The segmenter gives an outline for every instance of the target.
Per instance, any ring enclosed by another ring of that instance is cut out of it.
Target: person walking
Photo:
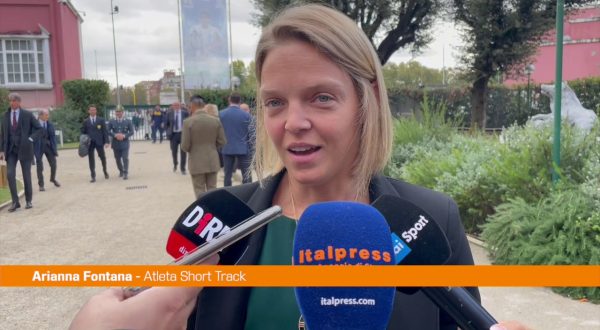
[[[57,166],[57,159],[58,155],[56,141],[55,130],[53,125],[49,120],[49,110],[43,109],[39,114],[38,119],[41,126],[41,132],[39,139],[34,142],[34,154],[35,156],[39,191],[45,191],[43,171],[43,157],[45,155],[50,167],[50,179],[49,181],[53,183],[55,187],[61,187],[60,183],[56,180]]]
[[[19,200],[16,181],[16,163],[20,162],[23,178],[26,202],[26,209],[32,208],[32,196],[31,167],[34,156],[33,147],[33,142],[38,138],[41,133],[41,128],[40,123],[36,120],[31,112],[21,108],[21,96],[16,93],[10,93],[8,97],[10,105],[9,109],[5,112],[4,117],[0,126],[0,160],[6,159],[7,163],[7,176],[12,203],[7,212],[12,212],[21,207]]]
[[[204,105],[204,101],[199,95],[195,95],[190,100],[190,104],[191,116],[184,121],[182,135],[181,149],[189,154],[189,162],[188,166],[192,179],[193,188],[197,199],[205,192],[216,188],[217,182],[217,174],[220,168],[219,155],[217,149],[226,143],[225,133],[219,119],[209,114]]]
[[[128,179],[129,158],[128,158],[130,146],[129,138],[134,134],[134,128],[132,122],[128,119],[124,117],[124,112],[122,107],[118,106],[116,112],[116,119],[109,120],[108,131],[112,139],[111,144],[119,173],[119,176],[126,180]]]
[[[161,109],[160,105],[156,105],[154,109],[151,113],[151,133],[152,143],[156,143],[157,137],[157,131],[159,135],[159,142],[162,143],[163,141],[164,125],[164,121],[166,120],[165,116],[165,112]]]
[[[240,108],[241,98],[239,93],[235,92],[229,95],[229,106],[219,113],[220,119],[225,132],[227,142],[223,147],[222,151],[224,167],[224,186],[232,186],[232,175],[236,168],[236,163],[242,171],[242,183],[248,183],[252,181],[250,166],[251,160],[249,156],[248,140],[249,138],[249,128],[251,121],[251,115]]]
[[[88,135],[90,139],[90,143],[88,157],[91,176],[90,182],[92,183],[96,182],[95,161],[94,149],[96,151],[101,161],[105,178],[105,179],[109,179],[109,175],[107,171],[107,168],[105,152],[103,148],[108,148],[109,142],[108,133],[105,120],[101,117],[97,117],[97,109],[95,105],[91,104],[88,108],[89,117],[85,119],[80,130],[82,134]]]
[[[171,110],[167,114],[166,127],[167,137],[170,141],[170,145],[173,161],[173,172],[176,172],[179,163],[181,174],[186,175],[186,164],[187,154],[180,148],[181,140],[181,133],[183,126],[183,121],[190,115],[187,111],[181,109],[181,103],[175,102],[171,105]],[[178,163],[178,153],[180,153],[180,160]]]

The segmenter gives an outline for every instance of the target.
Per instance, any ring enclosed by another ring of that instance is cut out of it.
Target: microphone
[[[229,231],[244,220],[253,216],[255,212],[241,200],[226,190],[221,189],[210,191],[192,203],[180,216],[175,223],[170,233],[167,241],[166,250],[173,258],[178,259],[193,251],[198,247]],[[247,237],[219,252],[219,264],[226,265],[233,265],[237,263],[247,249]]]
[[[390,225],[395,255],[395,263],[405,265],[442,265],[448,262],[451,252],[451,248],[446,236],[434,219],[418,206],[397,196],[383,195],[373,202],[372,206],[381,212]],[[462,330],[487,330],[493,325],[498,323],[490,313],[476,301],[470,293],[463,287],[423,287],[419,289],[433,302],[440,308],[450,315]],[[398,287],[397,290],[404,293],[413,294],[418,289]]]
[[[304,212],[299,220],[294,238],[293,255],[293,265],[394,265],[393,249],[390,237],[391,233],[388,225],[382,215],[371,206],[352,202],[327,202],[310,205]],[[385,329],[391,316],[395,292],[394,288],[384,287],[352,288],[336,287],[297,287],[295,291],[297,301],[308,329],[313,330],[346,329]]]

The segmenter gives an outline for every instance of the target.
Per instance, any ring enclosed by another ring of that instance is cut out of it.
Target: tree
[[[410,46],[412,52],[417,52],[431,41],[431,27],[442,6],[443,0],[252,0],[255,7],[259,12],[255,17],[255,24],[260,27],[265,27],[277,12],[287,6],[300,3],[322,3],[336,8],[358,23],[376,49],[381,63],[385,64],[398,49]],[[377,39],[381,41],[376,43]]]
[[[240,78],[240,86],[243,84],[246,78],[247,74],[245,64],[243,61],[238,59],[232,62],[232,68],[233,76],[236,77]]]
[[[530,58],[536,51],[543,38],[552,27],[555,21],[556,5],[556,0],[453,0],[453,13],[456,19],[464,24],[462,33],[465,44],[461,61],[471,75],[472,86],[471,91],[471,102],[472,108],[471,125],[473,129],[485,128],[486,115],[485,111],[488,86],[490,79],[499,74],[517,71],[527,63]],[[565,0],[565,7],[569,9],[576,5],[591,2],[591,0]]]
[[[441,70],[426,67],[416,61],[408,61],[410,62],[397,64],[393,63],[388,63],[382,68],[386,86],[389,89],[393,89],[409,87],[417,87],[435,85],[442,85],[443,75]]]

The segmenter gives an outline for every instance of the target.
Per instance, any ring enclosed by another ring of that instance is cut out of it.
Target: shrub
[[[82,126],[82,115],[80,109],[74,109],[68,106],[63,106],[52,111],[50,120],[54,123],[56,129],[61,130],[63,134],[63,138],[65,143],[71,142],[75,142],[79,141],[80,129],[81,124]]]
[[[512,199],[496,208],[496,213],[489,218],[487,223],[483,225],[483,235],[491,255],[497,264],[592,265],[600,265],[600,211],[597,207],[598,201],[577,186],[567,186],[569,187],[555,190],[537,203],[530,203],[521,198]],[[558,288],[557,291],[574,298],[587,298],[594,302],[600,302],[600,288],[596,287]]]
[[[0,88],[0,113],[3,113],[9,106],[8,97],[9,91],[6,89]]]
[[[78,122],[87,116],[87,110],[89,105],[92,104],[96,105],[99,115],[103,116],[105,106],[109,100],[109,86],[107,82],[102,80],[95,80],[80,79],[76,80],[63,81],[62,86],[65,96],[65,105],[71,109],[78,111],[80,115]]]

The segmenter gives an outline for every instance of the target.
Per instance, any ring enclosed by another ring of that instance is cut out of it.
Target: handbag
[[[81,157],[85,157],[88,155],[89,151],[89,147],[91,143],[91,141],[90,137],[86,134],[82,134],[80,137],[80,141],[78,151],[79,156]]]
[[[0,161],[0,188],[3,188],[8,186],[7,171],[7,165],[6,161]]]

